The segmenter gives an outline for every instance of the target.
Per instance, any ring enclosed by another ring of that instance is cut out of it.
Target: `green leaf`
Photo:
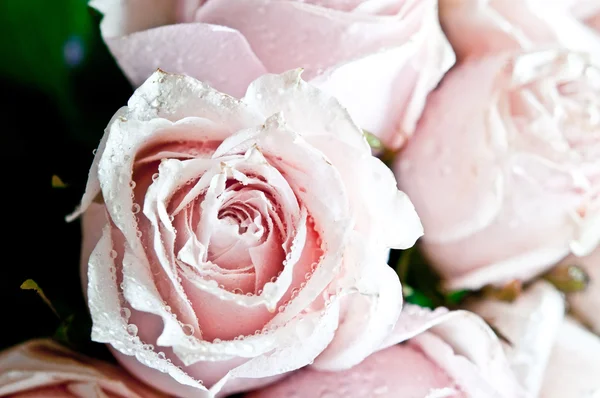
[[[73,323],[74,315],[70,315],[64,320],[60,324],[54,334],[53,338],[58,341],[65,344],[70,345],[70,341],[69,334],[71,326]]]
[[[68,185],[64,183],[60,177],[56,175],[52,175],[51,180],[51,184],[52,188],[66,188]]]
[[[404,298],[406,302],[424,307],[431,308],[435,308],[435,304],[434,304],[433,300],[426,295],[421,292],[414,289],[407,285],[403,286],[403,292]]]
[[[446,296],[446,301],[452,305],[456,305],[463,301],[463,299],[471,293],[471,291],[469,290],[457,290],[455,291],[449,292]]]
[[[52,311],[59,319],[61,318],[59,314],[51,302],[47,297],[43,291],[36,282],[32,279],[28,279],[22,283],[20,287],[23,290],[34,290],[40,297],[48,306]]]

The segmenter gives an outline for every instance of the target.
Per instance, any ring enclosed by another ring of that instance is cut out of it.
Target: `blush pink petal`
[[[374,354],[358,365],[348,370],[336,372],[317,371],[312,369],[303,369],[280,382],[261,390],[246,395],[247,398],[315,397],[348,398],[357,398],[374,396],[384,398],[410,398],[445,397],[462,398],[466,396],[455,389],[455,385],[448,375],[433,362],[416,346],[408,344],[394,346]]]
[[[440,0],[440,20],[443,29],[459,59],[476,58],[508,51],[530,50],[556,45],[579,51],[600,50],[600,44],[591,32],[568,12],[562,1],[526,0],[515,2],[511,0]]]
[[[456,385],[469,396],[478,397],[501,397],[506,398],[529,397],[517,380],[504,353],[500,342],[488,325],[478,315],[465,311],[449,311],[441,307],[433,311],[413,305],[405,305],[395,328],[382,345],[382,349],[407,340],[417,342],[427,355],[455,381]]]
[[[345,274],[337,284],[340,289],[352,291],[342,300],[343,310],[335,339],[315,361],[313,366],[317,369],[331,371],[348,369],[362,361],[371,354],[378,350],[398,321],[402,307],[402,291],[397,275],[394,270],[383,261],[378,263],[366,252],[359,252],[361,236],[357,234],[352,235],[349,249],[345,253]]]
[[[302,396],[317,396],[327,393],[332,397],[353,397],[372,396],[414,398],[432,397],[494,397],[513,398],[526,396],[516,381],[503,354],[500,344],[486,324],[476,315],[464,311],[452,312],[442,309],[433,312],[411,305],[406,305],[395,329],[381,347],[381,351],[375,353],[353,368],[339,372],[318,371],[311,368],[304,369],[276,384],[248,395],[253,398],[295,396],[291,393],[296,390]]]
[[[545,375],[540,397],[545,398],[586,397],[596,397],[600,392],[600,379],[597,374],[600,367],[600,338],[587,330],[571,318],[566,318],[559,330]]]
[[[479,315],[499,331],[509,341],[504,343],[504,349],[515,373],[521,383],[532,396],[539,396],[545,369],[548,363],[551,351],[563,321],[565,308],[564,300],[561,294],[546,282],[538,282],[529,288],[514,302],[510,303],[488,299],[467,304],[467,308]]]
[[[281,73],[287,70],[300,67],[307,70],[307,79],[312,78],[321,71],[333,66],[342,61],[360,57],[385,48],[404,44],[414,31],[410,23],[402,23],[401,18],[365,15],[344,12],[295,1],[272,1],[252,0],[243,2],[232,0],[209,1],[197,11],[196,21],[206,23],[222,25],[238,30],[247,39],[255,53],[270,72]]]
[[[238,31],[222,26],[196,23],[163,26],[136,32],[124,36],[105,39],[120,66],[132,83],[137,86],[144,82],[156,69],[160,68],[170,72],[188,74],[202,77],[202,80],[218,90],[240,98],[249,83],[267,71],[249,46],[246,40]]]
[[[44,340],[33,340],[12,348],[0,353],[0,396],[8,396],[16,398],[52,397],[65,398],[76,396],[106,396],[124,398],[153,398],[166,397],[162,394],[152,390],[137,380],[128,375],[115,366],[82,356],[63,347],[49,339]]]
[[[589,278],[589,284],[584,291],[568,294],[567,297],[571,311],[583,322],[590,327],[593,332],[600,335],[600,301],[600,249],[596,249],[593,253],[585,257],[568,256],[561,264],[580,266]]]
[[[412,133],[428,94],[437,84],[454,61],[454,55],[439,26],[436,0],[309,1],[219,0],[207,2],[196,0],[176,0],[169,10],[164,0],[152,0],[152,6],[144,7],[141,1],[109,0],[94,0],[93,5],[105,15],[101,27],[102,34],[117,62],[134,85],[140,85],[156,68],[191,75],[227,93],[239,97],[250,81],[267,72],[276,73],[299,67],[306,69],[306,78],[342,100],[362,127],[381,138],[391,148],[397,150]]]

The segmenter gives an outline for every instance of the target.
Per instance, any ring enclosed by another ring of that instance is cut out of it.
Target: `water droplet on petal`
[[[131,315],[131,311],[127,308],[122,308],[121,311],[121,316],[127,321],[128,321]],[[133,326],[135,326],[134,324]]]
[[[192,336],[194,333],[194,329],[193,329],[192,325],[187,324],[183,324],[182,327],[183,331],[186,336]]]
[[[130,324],[128,325],[127,326],[127,330],[129,334],[133,336],[137,336],[138,331],[138,327],[134,324]]]

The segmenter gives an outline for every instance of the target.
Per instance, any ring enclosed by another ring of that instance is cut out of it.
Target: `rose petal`
[[[79,396],[109,396],[128,398],[136,398],[149,397],[158,398],[164,396],[158,392],[153,391],[129,376],[120,369],[111,365],[72,352],[49,339],[43,340],[32,340],[7,350],[0,354],[0,395],[17,398],[34,397],[65,397],[74,395]]]
[[[241,2],[234,0],[218,0],[206,3],[196,14],[196,20],[200,22],[224,25],[240,31],[248,41],[269,72],[280,73],[293,68],[301,67],[307,69],[308,78],[344,60],[360,57],[380,49],[405,43],[412,34],[420,19],[413,20],[406,23],[398,16],[384,17],[338,11],[300,2],[267,2],[255,0]]]
[[[559,331],[544,378],[541,394],[544,398],[583,397],[595,397],[600,391],[600,380],[597,375],[600,368],[600,339],[579,325],[572,318],[566,318]]]
[[[114,261],[111,257],[112,245],[109,226],[104,229],[103,235],[90,257],[88,272],[88,303],[93,322],[92,333],[92,341],[110,343],[115,349],[127,356],[134,355],[141,366],[145,365],[155,369],[161,369],[182,385],[205,391],[205,387],[194,380],[170,362],[160,358],[156,352],[144,349],[141,340],[133,336],[127,329],[127,324],[121,314],[121,304],[119,300],[119,294],[116,283],[111,276],[111,267],[114,267]]]
[[[343,300],[345,308],[336,334],[336,338],[316,360],[314,366],[320,370],[338,370],[347,369],[357,364],[374,352],[377,351],[396,323],[402,307],[402,291],[397,275],[394,270],[384,262],[378,263],[369,258],[369,254],[360,243],[360,235],[354,234],[349,248],[345,254],[345,268],[346,278],[336,283],[339,288],[350,292]],[[360,252],[362,246],[364,252]]]
[[[348,113],[340,104],[337,99],[307,83],[301,79],[302,69],[294,69],[279,75],[269,74],[262,76],[250,85],[243,100],[252,110],[267,117],[281,112],[292,130],[308,139],[313,136],[331,136],[363,152],[370,153],[370,149],[361,131],[356,125]],[[328,155],[329,150],[323,152]]]
[[[429,11],[434,16],[426,18],[425,26],[406,43],[401,46],[384,50],[339,64],[312,79],[311,83],[337,98],[349,111],[355,121],[364,129],[375,134],[391,149],[398,149],[413,132],[424,107],[426,98],[454,62],[454,55],[445,39],[437,22],[436,9],[432,7]],[[363,79],[368,75],[370,79]]]
[[[454,0],[450,1],[440,1],[440,18],[443,29],[459,59],[482,56],[507,51],[529,50],[554,44],[576,51],[588,51],[592,49],[600,49],[600,45],[594,35],[568,13],[562,1],[549,2],[537,0],[526,0],[516,3],[511,0]]]
[[[430,358],[435,362],[456,381],[459,386],[470,396],[494,396],[498,394],[503,397],[526,397],[525,393],[518,383],[502,350],[502,346],[492,331],[481,318],[472,313],[464,311],[455,311],[449,312],[442,308],[432,311],[412,305],[405,305],[394,330],[382,345],[382,349],[398,343],[415,337],[428,330],[436,337],[440,338],[449,346],[443,349],[444,353],[435,350],[442,350],[439,341],[428,337],[420,344],[423,349],[430,353]]]
[[[134,86],[141,85],[158,67],[170,72],[191,74],[218,90],[240,98],[249,83],[262,74],[266,73],[266,69],[252,51],[245,38],[237,31],[221,26],[199,23],[158,26],[151,29],[138,31],[119,37],[108,37],[106,41],[113,55],[117,60],[120,66]],[[107,14],[103,21],[107,21],[111,14]]]
[[[540,390],[545,369],[549,359],[551,350],[564,316],[565,305],[562,295],[546,282],[538,282],[527,290],[514,302],[510,303],[491,300],[480,301],[469,304],[468,308],[481,316],[504,335],[510,342],[503,345],[512,367],[522,384],[532,396],[538,396]]]
[[[356,398],[370,396],[394,398],[398,397],[409,398],[440,398],[449,397],[460,398],[465,396],[455,389],[455,385],[448,375],[433,362],[417,347],[410,345],[397,345],[372,355],[360,364],[348,370],[337,372],[320,372],[309,368],[300,370],[293,375],[278,383],[247,395],[248,398],[273,398],[298,396],[298,392],[307,397],[337,397]]]
[[[293,70],[281,75],[266,75],[254,82],[249,88],[244,101],[261,113],[268,115],[281,111],[290,127],[322,152],[341,174],[352,201],[352,206],[361,218],[357,219],[357,228],[367,236],[374,234],[381,237],[381,243],[388,247],[403,248],[410,247],[422,233],[420,222],[408,198],[395,188],[390,172],[380,161],[372,157],[365,139],[348,114],[335,99],[301,80],[301,70]],[[348,147],[343,149],[340,145],[340,138]],[[374,230],[369,225],[376,225],[378,229]],[[321,111],[328,108],[327,114]],[[274,92],[278,95],[266,95]],[[381,188],[387,188],[384,193]]]

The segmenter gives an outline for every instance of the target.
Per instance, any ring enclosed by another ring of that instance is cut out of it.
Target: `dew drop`
[[[135,203],[132,206],[132,210],[133,214],[135,214],[139,213],[141,209],[139,204]]]
[[[129,320],[129,319],[131,315],[131,311],[127,308],[122,308],[121,311],[121,315],[126,321]],[[136,326],[134,325],[129,325],[132,326]]]
[[[95,148],[92,152],[93,155],[96,155],[98,150],[96,149]]]
[[[166,356],[164,352],[160,352],[156,355],[158,355],[159,359],[163,360],[166,359]]]
[[[159,178],[159,173],[154,173],[152,176],[152,180],[155,181]]]
[[[213,344],[218,344],[222,342],[222,340],[218,338],[216,338],[213,340]]]
[[[136,236],[139,238],[143,237],[142,236],[142,232],[139,230],[136,231]]]
[[[192,326],[193,325],[187,324],[183,324],[182,326],[184,334],[187,336],[191,336],[194,334],[194,330]]]
[[[131,189],[134,189],[136,186],[136,182],[132,180],[132,181],[129,182],[129,185]]]
[[[130,324],[128,325],[127,326],[127,330],[129,334],[133,336],[137,336],[138,331],[138,327],[134,324]]]
[[[113,259],[117,258],[118,254],[116,250],[111,250],[110,253],[110,258]]]
[[[242,294],[243,292],[240,288],[236,288],[234,289],[233,289],[232,293],[237,294]]]

